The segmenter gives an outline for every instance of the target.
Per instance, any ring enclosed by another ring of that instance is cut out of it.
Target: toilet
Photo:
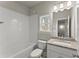
[[[40,40],[38,40],[38,48],[35,49],[31,52],[30,57],[33,58],[41,58],[41,56],[43,52],[44,48],[45,50],[46,45],[46,41]]]

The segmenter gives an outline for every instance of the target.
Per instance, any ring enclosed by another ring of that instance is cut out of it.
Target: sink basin
[[[56,44],[66,46],[71,46],[70,42],[68,42],[70,41],[66,42],[57,41],[52,43]]]

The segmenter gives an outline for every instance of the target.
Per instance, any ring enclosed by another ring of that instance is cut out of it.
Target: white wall
[[[39,31],[38,27],[39,29],[38,22],[38,15],[31,15],[29,21],[29,32],[30,30],[29,34],[30,33],[29,37],[30,36],[31,43],[37,43],[38,37],[38,29]]]
[[[13,1],[12,2],[6,1],[2,1],[4,2],[0,1],[0,21],[2,21],[5,23],[1,24],[0,25],[0,57],[13,57],[18,58],[16,57],[22,58],[29,57],[30,54],[34,46],[35,44],[36,46],[38,35],[38,27],[37,29],[38,25],[38,19],[37,21],[38,16],[36,15],[29,16],[29,8],[28,8],[25,6],[17,3]]]
[[[39,39],[44,40],[46,40],[50,39],[51,35],[50,37],[50,32],[39,32]]]
[[[26,48],[27,48],[32,44],[29,39],[29,16],[18,13],[15,12],[8,9],[7,9],[0,7],[0,21],[5,22],[1,24],[0,25],[0,57],[9,57],[14,55],[20,51]]]

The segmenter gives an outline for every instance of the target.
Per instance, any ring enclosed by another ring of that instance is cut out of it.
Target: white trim
[[[35,44],[36,45],[37,44],[35,43],[26,48],[21,50],[18,52],[17,52],[8,58],[13,58],[22,53],[28,50],[29,49],[33,48]]]
[[[39,28],[40,30],[38,31],[43,32],[50,32],[51,31],[50,28],[51,23],[50,25],[51,22],[50,13],[46,14],[44,14],[39,16]],[[45,17],[48,16],[50,23],[48,23],[49,25],[49,29],[47,30],[43,30],[41,27],[41,18]]]
[[[70,16],[68,14],[68,23],[67,27],[68,31],[68,38],[70,35],[69,36],[70,32],[69,34],[69,29],[70,23],[69,25],[70,21]]]
[[[53,13],[54,12],[50,13],[50,32],[51,38],[53,35],[53,29],[52,31],[53,27]]]
[[[75,8],[75,14],[74,12],[75,16],[75,38],[78,42],[79,41],[77,37],[77,9],[79,6],[79,5],[76,5]]]
[[[75,39],[77,42],[77,44],[79,44],[79,40],[78,36],[77,32],[78,34],[77,29],[78,31],[78,25],[77,27],[78,23],[77,19],[78,21],[77,16],[77,8],[79,8],[79,5],[77,4],[74,9],[75,9],[74,14],[75,19],[74,17],[75,21],[74,24],[75,22]],[[77,47],[77,52],[79,56],[79,47]]]
[[[59,20],[61,19],[57,19],[56,26],[56,36],[59,37],[58,34],[58,20]]]

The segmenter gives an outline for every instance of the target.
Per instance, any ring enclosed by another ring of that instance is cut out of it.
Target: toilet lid
[[[36,49],[31,53],[31,57],[36,57],[40,56],[43,50],[39,49]]]

